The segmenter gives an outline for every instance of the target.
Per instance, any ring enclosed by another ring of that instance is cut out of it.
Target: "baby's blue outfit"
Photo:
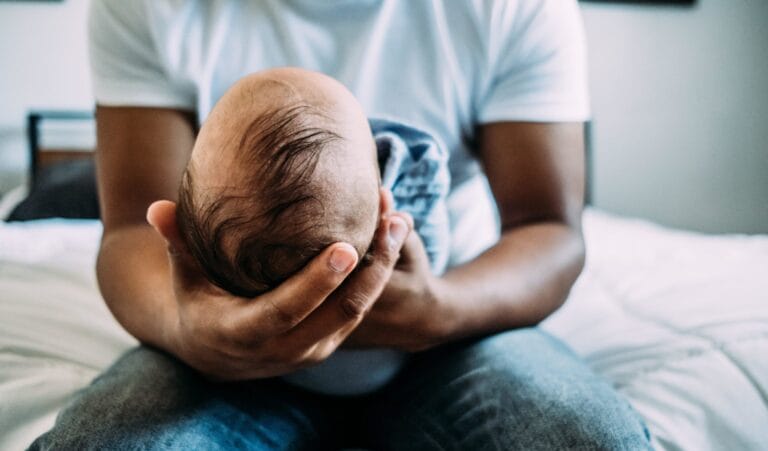
[[[415,128],[391,121],[374,119],[370,121],[371,127],[377,147],[379,165],[382,175],[382,186],[390,189],[393,195],[395,210],[408,213],[413,217],[415,230],[421,238],[430,261],[432,271],[437,274],[444,272],[450,252],[450,229],[447,199],[450,187],[450,175],[448,165],[448,153],[428,134]]]
[[[405,124],[379,119],[370,119],[370,126],[376,145],[383,186],[392,192],[395,210],[408,213],[414,218],[414,229],[419,235],[424,245],[433,273],[440,274],[445,270],[450,252],[450,227],[447,206],[447,198],[450,188],[450,177],[447,152],[427,133]],[[377,390],[393,378],[406,361],[406,354],[392,349],[340,350],[318,365],[284,376],[287,381],[305,388],[327,394],[340,395],[357,395]]]

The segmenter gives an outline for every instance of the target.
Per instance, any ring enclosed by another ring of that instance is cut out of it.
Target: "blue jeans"
[[[275,379],[241,383],[217,384],[205,381],[192,370],[166,354],[144,347],[131,350],[78,395],[60,415],[54,428],[36,440],[29,449],[212,450],[237,449],[260,450],[318,450],[352,446],[396,450],[535,450],[578,449],[633,450],[650,449],[648,432],[632,408],[609,385],[589,370],[564,344],[534,327],[444,346],[415,356],[393,382],[374,394],[348,398],[313,394]]]

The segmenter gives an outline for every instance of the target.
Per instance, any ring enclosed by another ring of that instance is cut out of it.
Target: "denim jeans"
[[[535,327],[445,346],[416,355],[394,381],[375,393],[358,397],[335,397],[308,392],[276,379],[224,384],[207,382],[188,367],[166,354],[144,347],[130,351],[85,389],[61,412],[53,429],[36,440],[29,449],[210,450],[317,450],[356,447],[387,450],[546,450],[569,449],[594,450],[650,450],[648,431],[630,406],[563,344]]]

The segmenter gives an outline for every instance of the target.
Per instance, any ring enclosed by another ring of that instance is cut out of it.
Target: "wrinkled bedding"
[[[607,378],[634,405],[649,425],[657,448],[695,450],[768,449],[768,236],[706,235],[670,230],[647,222],[630,220],[591,210],[585,214],[585,231],[588,249],[587,264],[566,305],[543,324],[545,329],[567,341],[597,372]],[[53,424],[57,413],[77,390],[85,386],[123,351],[136,343],[111,317],[97,291],[93,267],[101,227],[97,221],[44,220],[25,223],[0,223],[0,449],[21,449]]]

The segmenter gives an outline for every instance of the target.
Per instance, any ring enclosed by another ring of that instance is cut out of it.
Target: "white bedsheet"
[[[647,422],[658,448],[674,450],[768,450],[768,236],[707,235],[666,229],[648,222],[624,219],[590,210],[585,217],[585,234],[588,248],[586,268],[565,306],[544,323],[544,327],[570,344],[599,373],[607,378],[626,396]]]
[[[696,450],[768,449],[768,236],[708,236],[670,230],[589,210],[584,217],[588,249],[587,266],[566,305],[543,324],[546,329],[568,342],[590,365],[618,388],[645,418],[658,448]],[[135,341],[116,324],[99,297],[93,272],[94,258],[101,229],[97,222],[52,220],[0,225],[0,449],[22,449],[35,437],[52,426],[57,413],[73,395]]]

